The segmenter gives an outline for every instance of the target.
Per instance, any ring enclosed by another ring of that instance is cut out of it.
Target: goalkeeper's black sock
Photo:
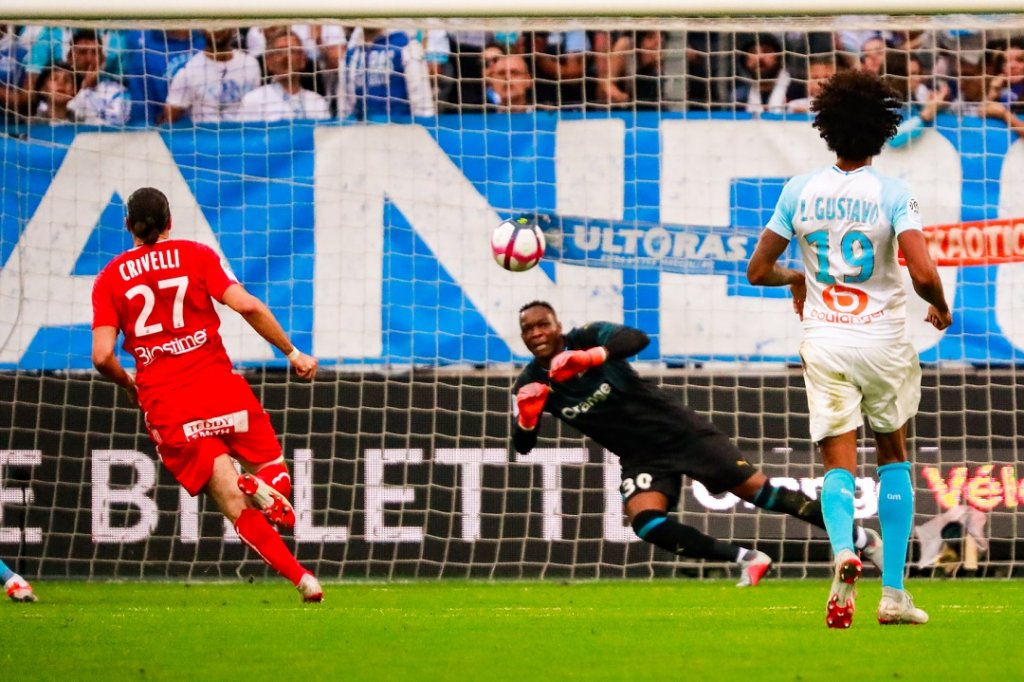
[[[693,558],[708,559],[733,562],[743,555],[744,549],[730,543],[715,539],[690,526],[684,525],[668,518],[665,512],[654,510],[645,510],[636,515],[631,525],[638,537],[674,554]]]
[[[823,514],[820,499],[814,500],[801,491],[775,486],[770,481],[766,481],[762,488],[751,502],[756,506],[763,509],[787,514],[804,521],[821,529],[825,529]],[[863,528],[857,525],[854,529],[855,548],[862,549],[868,541]]]
[[[762,488],[751,502],[757,507],[768,510],[787,514],[823,529],[825,525],[820,500],[814,500],[801,491],[775,486],[767,480]]]

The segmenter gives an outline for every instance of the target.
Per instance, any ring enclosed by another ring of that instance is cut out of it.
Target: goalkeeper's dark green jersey
[[[523,385],[535,382],[547,384],[551,387],[544,410],[576,428],[621,458],[634,458],[682,451],[694,436],[714,427],[661,387],[639,376],[625,359],[646,347],[648,338],[639,330],[607,322],[596,322],[571,330],[564,336],[565,350],[581,350],[598,346],[610,347],[607,361],[565,382],[551,382],[547,370],[534,359],[524,368],[513,387],[513,397]],[[528,431],[519,428],[514,419],[514,446],[518,452],[528,452],[536,442],[538,428]]]

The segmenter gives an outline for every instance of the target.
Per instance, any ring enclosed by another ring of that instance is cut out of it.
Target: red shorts
[[[215,458],[225,453],[246,463],[259,464],[273,461],[281,456],[282,451],[268,416],[243,378],[230,372],[206,381],[176,389],[159,388],[152,394],[140,395],[147,428],[163,464],[192,496],[197,495],[211,478]]]

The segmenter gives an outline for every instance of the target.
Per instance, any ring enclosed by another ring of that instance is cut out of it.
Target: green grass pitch
[[[784,680],[964,680],[1013,679],[1022,673],[1021,635],[1024,631],[1024,582],[1015,580],[911,581],[917,603],[930,612],[931,622],[924,626],[881,627],[873,616],[881,588],[876,578],[859,584],[859,609],[852,630],[834,632],[824,626],[825,579],[764,581],[754,589],[739,589],[724,581],[667,580],[560,583],[552,581],[482,582],[457,581],[394,583],[352,582],[325,584],[325,603],[305,606],[287,582],[270,580],[247,583],[95,583],[35,581],[40,603],[0,605],[0,677],[4,680],[375,680]]]

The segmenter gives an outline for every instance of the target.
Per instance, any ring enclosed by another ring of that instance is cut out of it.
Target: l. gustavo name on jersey
[[[197,420],[184,424],[182,428],[187,441],[203,438],[234,433],[248,433],[248,413],[245,409],[233,413]]]
[[[202,329],[192,334],[177,337],[158,345],[146,347],[140,346],[134,349],[143,366],[149,365],[160,354],[179,355],[188,353],[204,345],[208,339],[207,331]]]
[[[595,405],[605,400],[611,395],[612,389],[608,383],[602,383],[593,393],[575,406],[569,406],[562,408],[561,413],[566,419],[573,419],[589,411]]]

